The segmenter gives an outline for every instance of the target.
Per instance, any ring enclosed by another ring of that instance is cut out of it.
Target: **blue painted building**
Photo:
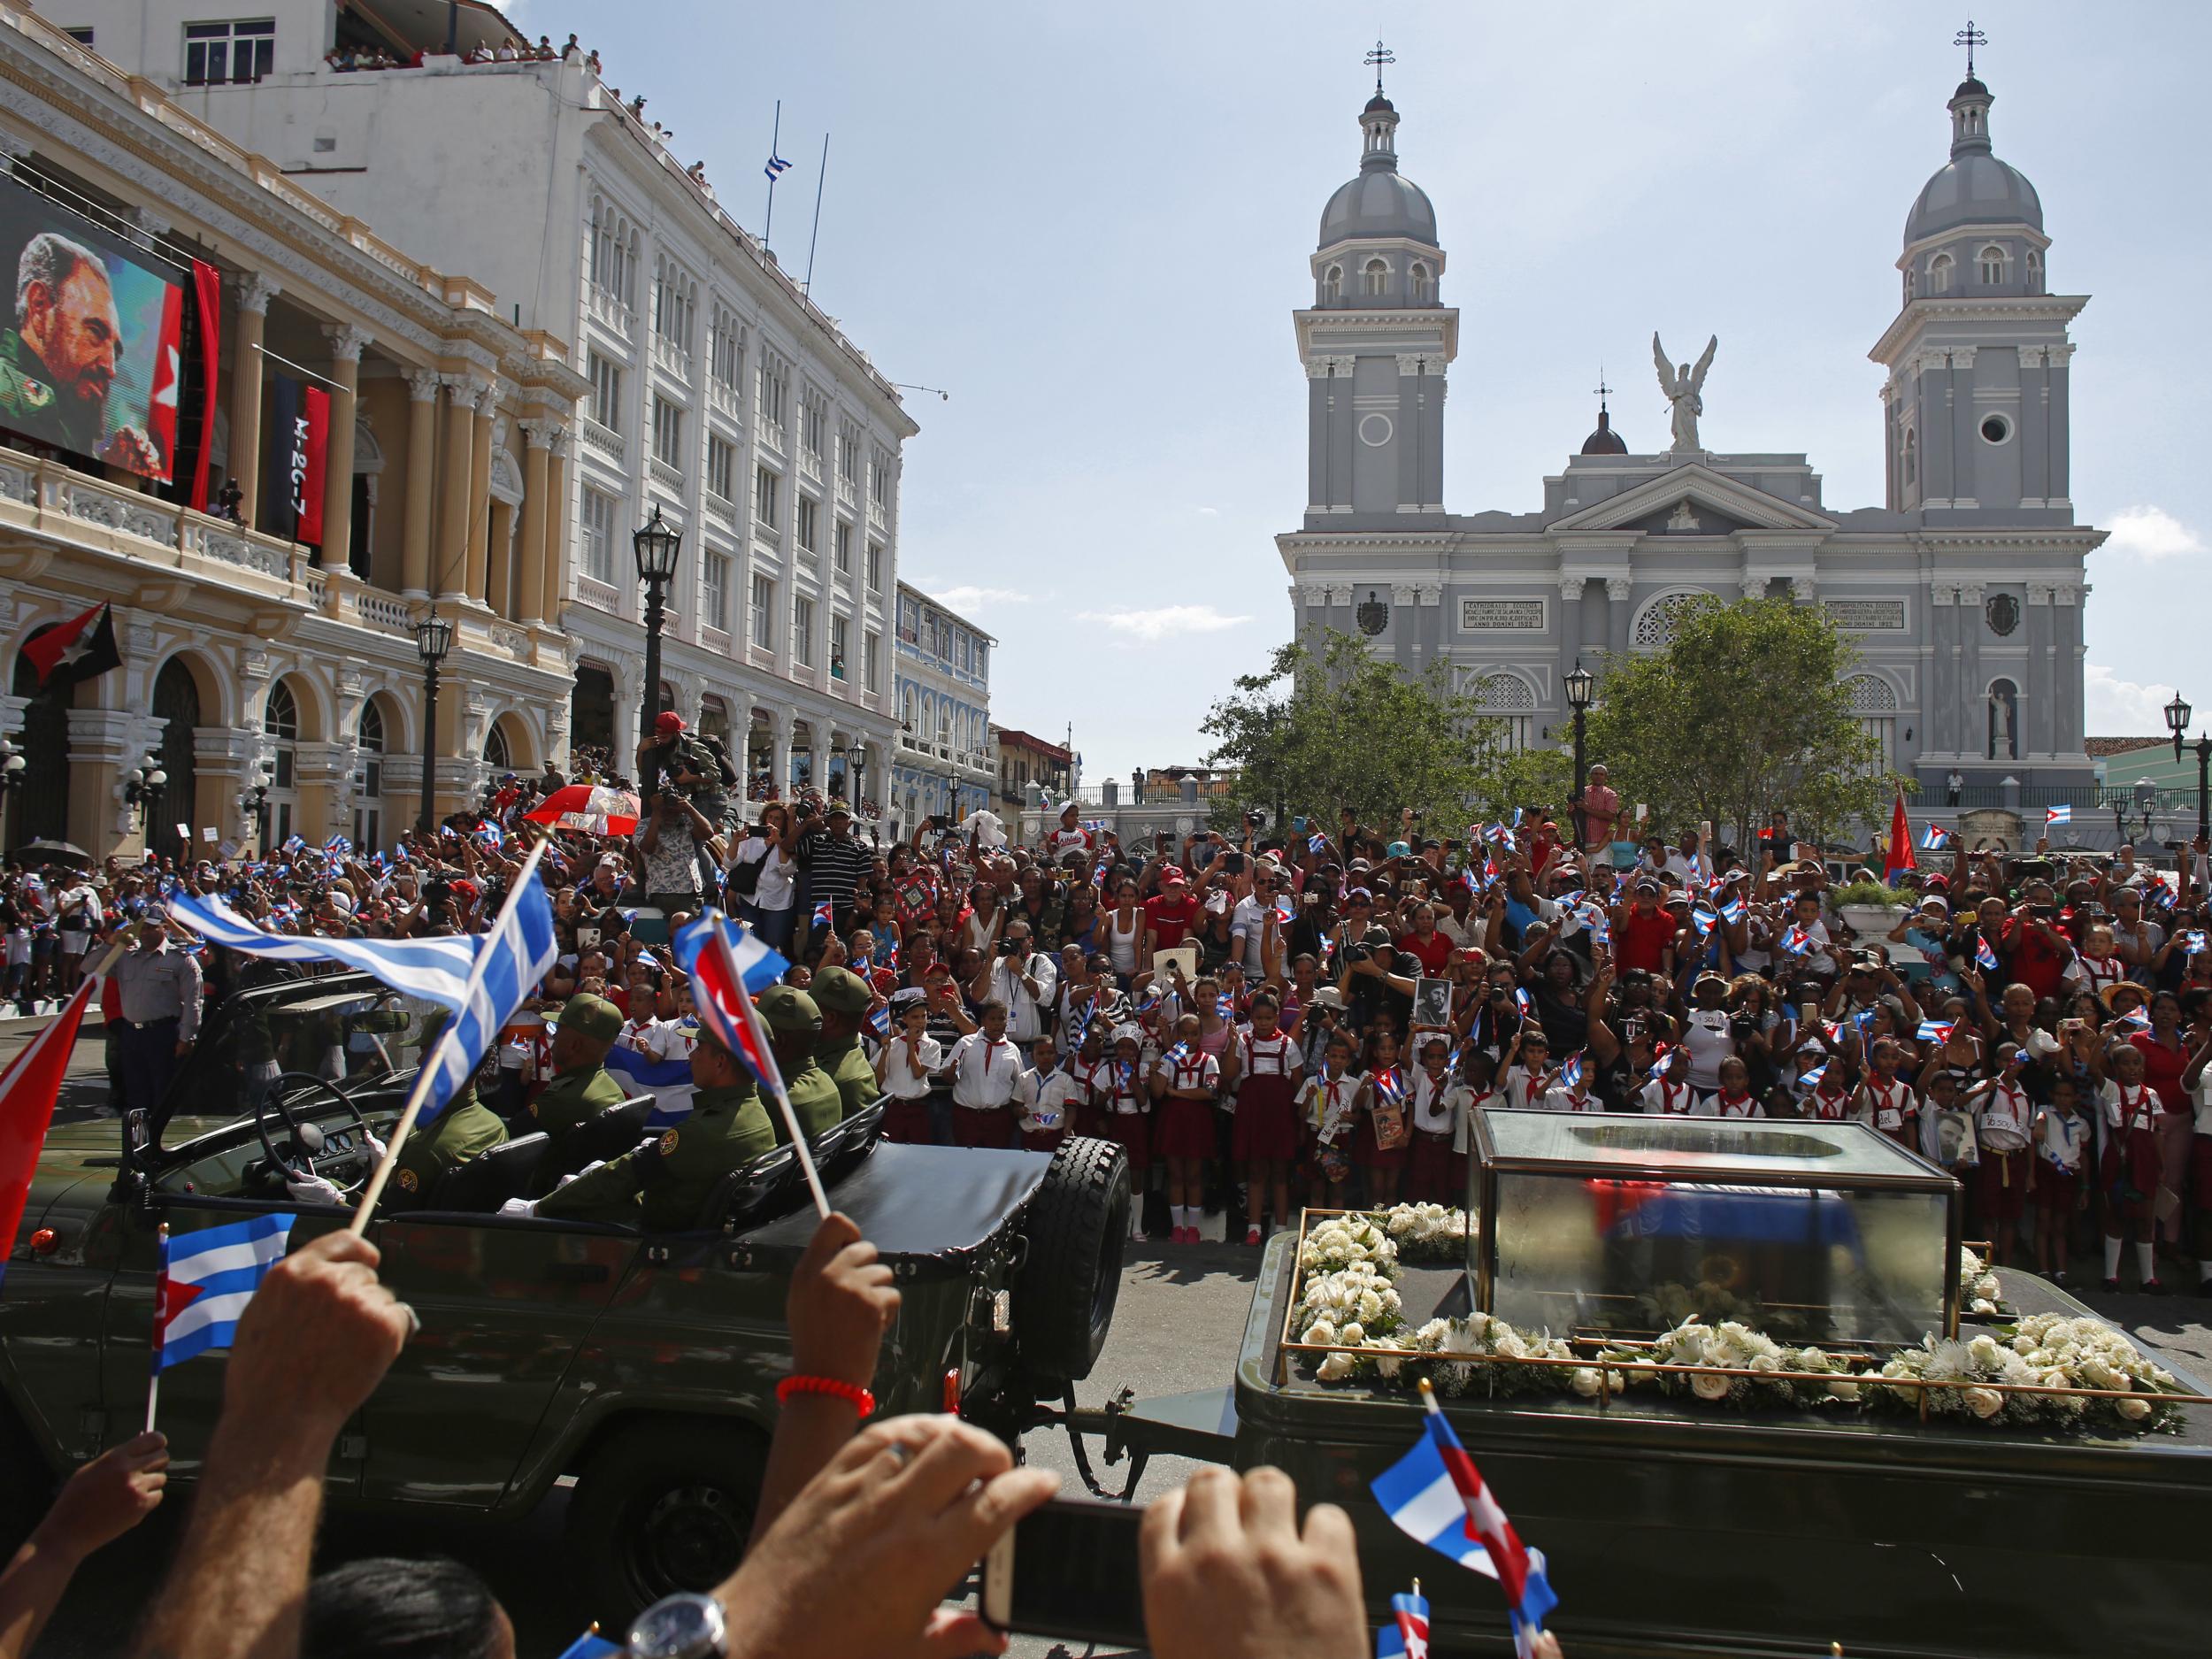
[[[892,757],[890,794],[881,803],[891,835],[903,838],[922,818],[941,814],[956,822],[989,804],[995,777],[989,755],[989,662],[994,636],[902,580],[897,584],[895,649],[893,664],[894,715],[899,729]]]

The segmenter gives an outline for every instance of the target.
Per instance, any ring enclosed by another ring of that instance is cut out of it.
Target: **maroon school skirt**
[[[2155,1131],[2147,1125],[2140,1125],[2108,1141],[2100,1164],[2100,1181],[2108,1195],[2108,1222],[2115,1224],[2128,1220],[2147,1221],[2153,1214],[2153,1207],[2160,1179],[2161,1164]],[[2123,1202],[2108,1196],[2123,1173],[2139,1196]]]
[[[2036,1188],[2034,1199],[2037,1209],[2041,1212],[2063,1218],[2072,1217],[2078,1201],[2081,1178],[2079,1171],[2062,1170],[2045,1158],[2035,1169]]]
[[[979,1109],[956,1103],[953,1109],[954,1129],[956,1143],[963,1147],[1004,1148],[1012,1145],[1014,1119],[1010,1110],[1004,1108]]]
[[[2033,1154],[2025,1148],[2005,1153],[1985,1149],[1981,1156],[1978,1178],[1981,1219],[1985,1223],[2014,1221],[2024,1214],[2029,1160]]]
[[[1450,1133],[1416,1131],[1413,1135],[1408,1172],[1409,1195],[1415,1202],[1429,1202],[1457,1206],[1465,1203],[1467,1154],[1452,1152]]]
[[[1194,1160],[1210,1158],[1217,1155],[1216,1105],[1212,1102],[1171,1098],[1163,1100],[1155,1110],[1159,1121],[1154,1138],[1153,1152],[1159,1157]]]
[[[933,1140],[927,1096],[909,1099],[886,1098],[881,1134],[885,1141],[903,1144],[929,1144]]]
[[[1103,1106],[1087,1102],[1076,1107],[1073,1120],[1073,1133],[1081,1137],[1106,1140],[1114,1139],[1110,1127],[1110,1115]]]
[[[1050,1130],[1026,1130],[1022,1132],[1021,1141],[1025,1150],[1049,1153],[1056,1151],[1066,1133],[1065,1129],[1057,1128]]]
[[[1144,1113],[1110,1112],[1106,1117],[1103,1135],[1124,1148],[1133,1171],[1142,1171],[1148,1169],[1150,1159],[1150,1140],[1148,1120]]]
[[[1240,1086],[1235,1109],[1232,1139],[1233,1156],[1240,1162],[1270,1161],[1288,1164],[1297,1159],[1301,1149],[1301,1130],[1292,1082],[1286,1076],[1269,1075],[1246,1078]]]

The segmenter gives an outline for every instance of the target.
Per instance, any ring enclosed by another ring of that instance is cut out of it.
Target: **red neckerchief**
[[[1723,1117],[1748,1117],[1748,1110],[1736,1110],[1748,1108],[1755,1097],[1747,1091],[1740,1096],[1732,1096],[1724,1088],[1717,1097],[1717,1114]]]

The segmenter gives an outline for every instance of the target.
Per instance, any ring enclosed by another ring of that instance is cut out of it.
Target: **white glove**
[[[327,1179],[319,1175],[310,1174],[304,1177],[288,1174],[287,1187],[289,1196],[295,1202],[320,1204],[342,1208],[343,1201],[338,1189]]]
[[[593,1160],[579,1171],[562,1175],[557,1182],[557,1191],[583,1176],[604,1166],[605,1160]]]
[[[503,1217],[534,1217],[537,1209],[537,1202],[518,1198],[513,1198],[504,1202],[497,1213]]]
[[[365,1129],[364,1133],[366,1144],[375,1161],[380,1163],[387,1155],[387,1145],[373,1133]]]

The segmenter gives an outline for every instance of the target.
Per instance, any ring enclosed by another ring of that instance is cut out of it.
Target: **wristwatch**
[[[626,1651],[629,1659],[725,1659],[728,1652],[726,1616],[719,1601],[710,1595],[679,1592],[664,1598],[643,1610],[630,1627]]]

